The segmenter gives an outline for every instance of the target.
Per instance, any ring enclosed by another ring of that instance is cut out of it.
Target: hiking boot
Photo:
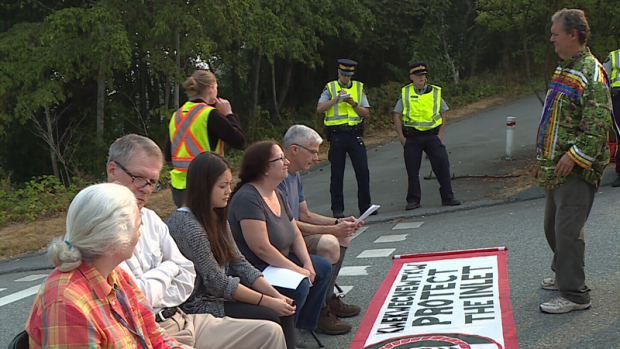
[[[329,307],[325,307],[321,311],[320,315],[318,319],[317,327],[317,331],[330,335],[339,335],[348,333],[351,329],[351,325],[347,322],[338,319],[335,314],[329,311]]]
[[[541,283],[541,288],[547,290],[551,290],[556,291],[559,289],[558,288],[555,283],[555,277],[551,277],[549,278],[544,278]]]
[[[458,200],[454,198],[451,199],[446,201],[442,201],[442,206],[456,206],[461,205],[461,201]]]
[[[303,339],[301,329],[297,328],[294,329],[295,341],[295,347],[298,348],[309,348],[309,344]]]
[[[413,210],[419,208],[420,208],[420,203],[416,202],[410,202],[409,204],[408,202],[405,209],[408,210]]]
[[[343,295],[338,296],[334,294],[331,299],[327,304],[329,311],[335,314],[337,317],[342,318],[352,317],[357,315],[360,313],[361,309],[358,305],[349,305],[344,303],[341,299],[345,296]]]
[[[338,212],[334,211],[333,213],[333,217],[338,219],[343,218],[345,218],[345,216],[343,212]]]
[[[540,311],[547,313],[558,314],[567,313],[576,310],[583,310],[587,309],[591,307],[591,300],[587,303],[583,304],[576,303],[569,300],[561,296],[553,299],[540,305]]]
[[[620,174],[612,183],[612,187],[620,187]],[[616,165],[619,166],[620,166],[620,165]]]

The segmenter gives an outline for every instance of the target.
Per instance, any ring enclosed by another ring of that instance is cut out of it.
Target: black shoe
[[[408,210],[413,210],[419,208],[420,208],[420,203],[416,202],[411,202],[407,204],[405,209]]]
[[[620,174],[612,183],[612,187],[620,187]]]
[[[333,217],[338,219],[343,218],[345,218],[345,216],[343,212],[338,212],[334,211],[333,213]]]
[[[371,216],[377,215],[379,212],[378,208],[377,210],[373,211],[370,215]],[[366,209],[367,210],[360,211],[359,216],[360,216],[368,210]]]
[[[442,206],[457,206],[461,204],[461,201],[453,198],[447,201],[442,201]]]

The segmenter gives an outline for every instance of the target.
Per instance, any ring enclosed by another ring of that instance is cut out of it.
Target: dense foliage
[[[557,58],[548,42],[551,14],[563,7],[584,8],[592,26],[590,45],[594,53],[601,59],[620,45],[620,5],[618,0],[339,0],[95,0],[8,0],[0,3],[0,169],[12,174],[10,183],[24,183],[22,189],[34,191],[31,176],[54,175],[64,186],[70,186],[74,178],[98,179],[103,177],[107,146],[118,136],[133,132],[149,136],[163,145],[170,115],[186,98],[179,84],[197,67],[212,69],[218,76],[221,96],[230,100],[234,111],[241,115],[249,141],[265,138],[279,138],[284,126],[299,121],[317,127],[321,118],[315,111],[317,99],[326,82],[336,77],[336,59],[348,57],[360,62],[356,78],[365,83],[373,110],[369,128],[391,128],[391,110],[398,96],[399,87],[408,82],[407,66],[410,61],[425,60],[429,65],[431,82],[443,85],[448,104],[466,103],[477,97],[500,91],[496,87],[485,88],[480,76],[504,77],[496,86],[510,87],[515,77],[537,79],[548,78]]]

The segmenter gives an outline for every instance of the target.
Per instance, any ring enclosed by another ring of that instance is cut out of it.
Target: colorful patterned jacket
[[[573,175],[577,175],[598,187],[604,170],[611,158],[607,139],[612,119],[608,77],[602,65],[590,52],[588,47],[561,63],[554,72],[544,105],[537,138],[538,185],[544,189],[555,189]],[[575,162],[575,166],[569,176],[559,176],[554,173],[556,165],[565,153]]]

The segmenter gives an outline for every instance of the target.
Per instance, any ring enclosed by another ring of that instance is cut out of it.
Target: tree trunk
[[[164,105],[167,109],[169,106],[169,102],[171,93],[172,81],[172,80],[169,75],[168,77],[167,75],[166,79],[164,91]]]
[[[273,103],[273,111],[272,120],[275,118],[280,125],[282,124],[282,120],[279,111],[277,99],[276,81],[275,74],[275,59],[274,57],[274,62],[271,63],[271,80]]]
[[[281,89],[280,91],[280,95],[278,99],[278,110],[280,111],[281,110],[283,105],[290,86],[290,82],[293,68],[293,64],[292,59],[288,58],[286,59],[285,68]]]
[[[176,53],[175,57],[176,69],[176,73],[174,89],[174,109],[177,110],[180,108],[179,101],[179,95],[180,85],[179,80],[181,75],[180,68],[180,33],[178,28],[175,32],[175,47]]]
[[[61,175],[59,170],[56,156],[56,152],[54,148],[54,142],[53,123],[52,118],[50,114],[50,110],[47,104],[44,107],[45,113],[45,117],[47,133],[47,138],[50,143],[48,144],[50,155],[51,162],[53,170],[54,176],[62,181]]]
[[[441,15],[442,39],[445,55],[445,56],[450,67],[455,85],[458,85],[459,79],[459,72],[455,65],[454,61],[451,57],[449,53],[447,41],[445,35],[444,15],[443,14]]]
[[[146,63],[143,57],[137,60],[139,65],[138,69],[140,77],[139,83],[140,99],[139,103],[140,113],[139,117],[145,117],[147,114],[147,99],[146,94],[147,96],[146,75]]]
[[[97,99],[96,134],[97,142],[99,146],[103,146],[104,124],[104,111],[105,89],[105,80],[103,70],[103,65],[101,62],[100,65],[97,83]]]
[[[257,52],[254,61],[254,73],[251,79],[250,98],[250,106],[249,110],[250,118],[250,124],[253,130],[255,130],[257,123],[257,116],[258,94],[260,74],[260,67],[262,55],[260,52]]]

